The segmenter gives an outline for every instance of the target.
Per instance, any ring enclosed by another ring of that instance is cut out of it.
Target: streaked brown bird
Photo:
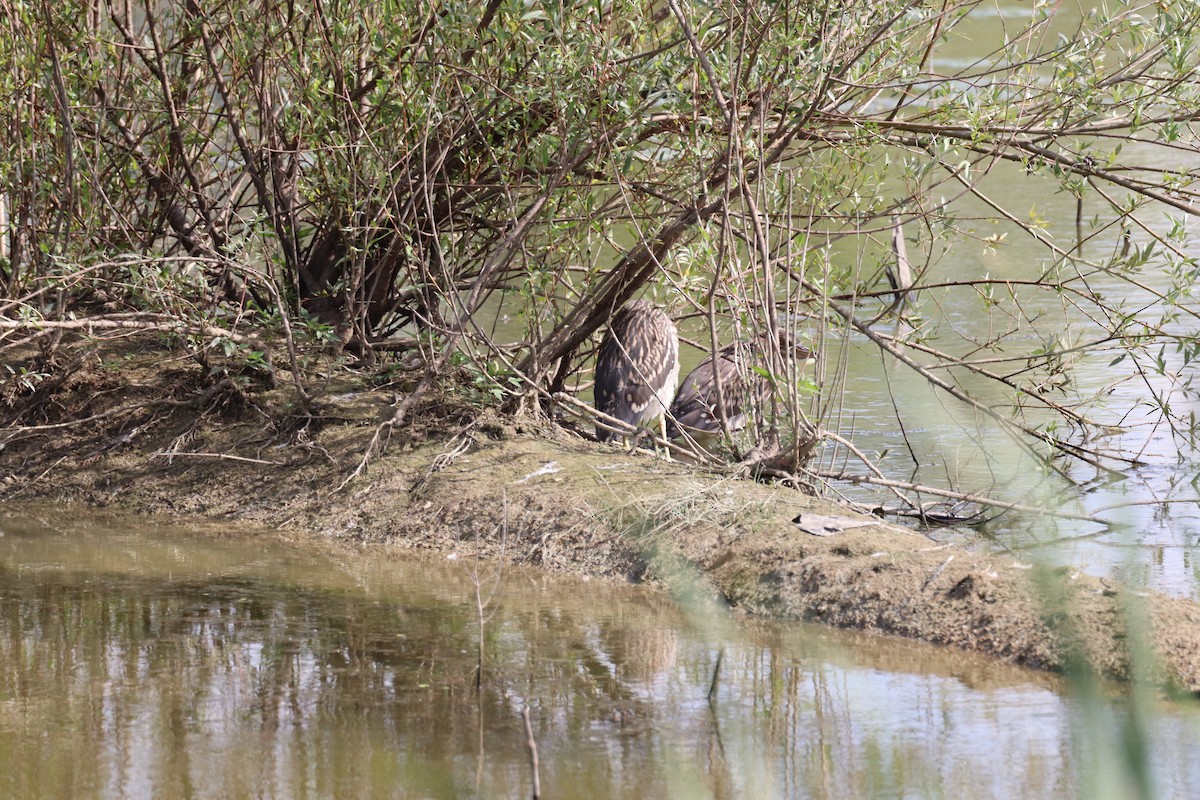
[[[679,369],[677,330],[665,313],[645,299],[627,303],[613,318],[599,348],[595,372],[595,400],[598,410],[637,428],[658,418],[665,436],[665,412],[670,405],[677,385]],[[608,441],[617,435],[597,424],[596,433],[599,441]]]
[[[751,407],[764,405],[770,398],[772,383],[768,377],[752,373],[756,352],[763,342],[739,340],[727,345],[718,352],[715,362],[711,354],[684,378],[670,408],[670,423],[667,429],[668,438],[677,438],[685,432],[705,447],[723,433],[720,410],[722,403],[729,431],[733,432],[746,427]],[[791,337],[781,332],[780,343],[785,358],[794,358],[799,368],[815,359],[811,351],[793,341]],[[717,388],[718,377],[720,381],[720,393]]]

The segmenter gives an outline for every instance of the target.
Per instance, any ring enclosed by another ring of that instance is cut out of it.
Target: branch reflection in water
[[[1117,746],[1090,730],[1098,718],[1119,729],[1121,702],[1085,708],[1053,677],[903,641],[805,626],[727,620],[714,629],[695,610],[638,587],[560,579],[507,567],[486,628],[487,671],[476,692],[478,625],[473,586],[461,563],[426,560],[393,550],[300,549],[272,534],[156,527],[141,519],[61,517],[0,511],[0,796],[134,797],[529,797],[533,787],[523,710],[528,708],[544,797],[670,797],[1065,796],[1087,791],[1091,764],[1112,762]],[[1164,796],[1185,796],[1200,783],[1196,726],[1189,710],[1167,706],[1146,723],[1154,782]],[[723,646],[723,664],[710,702],[716,658]]]

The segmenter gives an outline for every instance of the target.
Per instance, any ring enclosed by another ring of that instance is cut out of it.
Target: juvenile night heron
[[[684,378],[670,408],[671,423],[666,434],[671,438],[677,438],[685,432],[703,445],[710,443],[722,434],[721,411],[722,406],[729,431],[733,432],[746,427],[752,405],[762,406],[769,400],[772,387],[770,378],[751,373],[756,352],[763,344],[762,339],[755,341],[737,340],[718,351],[716,361],[711,354]],[[779,339],[784,358],[794,358],[799,369],[814,360],[813,352],[793,341],[791,336],[781,332]],[[721,389],[718,394],[718,377]]]
[[[599,348],[595,372],[595,400],[597,409],[636,428],[659,418],[665,435],[665,413],[675,393],[679,374],[678,338],[675,326],[665,313],[645,299],[625,304],[613,318]],[[607,441],[618,435],[597,424],[596,433],[600,441]]]

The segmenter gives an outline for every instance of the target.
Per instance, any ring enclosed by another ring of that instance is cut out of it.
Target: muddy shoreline
[[[1200,691],[1200,605],[1184,599],[1138,593],[1074,571],[1022,564],[1008,557],[973,553],[879,520],[826,537],[807,533],[792,520],[816,513],[853,518],[853,512],[790,489],[767,486],[588,441],[540,420],[475,412],[463,404],[434,398],[405,425],[391,432],[362,475],[339,487],[360,461],[400,393],[329,381],[321,389],[317,417],[297,413],[295,393],[284,387],[255,389],[241,382],[211,393],[187,370],[155,369],[151,378],[96,362],[55,388],[39,423],[62,427],[0,430],[0,501],[55,501],[251,523],[285,529],[299,542],[385,543],[389,548],[468,553],[580,575],[659,583],[676,592],[702,591],[744,613],[793,618],[894,635],[990,655],[1012,663],[1057,671],[1088,665],[1107,676],[1125,679],[1137,672],[1192,692]]]

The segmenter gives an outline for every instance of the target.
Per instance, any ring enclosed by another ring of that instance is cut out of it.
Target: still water
[[[485,600],[484,671],[479,691],[474,683],[479,639],[471,558],[433,560],[397,550],[315,550],[231,525],[184,528],[131,518],[26,508],[0,510],[0,798],[515,798],[531,796],[531,766],[521,713],[527,707],[537,748],[542,794],[548,798],[1133,797],[1129,737],[1158,797],[1194,797],[1200,793],[1200,718],[1194,709],[1155,699],[1085,691],[1057,678],[915,644],[806,626],[755,624],[684,606],[637,587],[559,579],[522,571],[478,568]],[[706,700],[720,647],[726,648],[713,705]]]
[[[849,353],[833,383],[843,387],[847,412],[835,419],[837,430],[875,457],[888,476],[1052,510],[1097,516],[1109,525],[1018,513],[998,514],[980,530],[990,548],[1077,566],[1096,575],[1116,575],[1130,583],[1185,596],[1200,598],[1200,452],[1180,427],[1200,412],[1200,400],[1190,386],[1199,373],[1172,345],[1162,351],[1164,371],[1137,373],[1113,342],[1104,343],[1108,311],[1041,289],[1010,287],[998,291],[992,307],[975,287],[948,285],[985,278],[1019,281],[1054,275],[1076,290],[1085,287],[1109,307],[1179,337],[1195,337],[1199,326],[1195,279],[1182,293],[1176,316],[1164,318],[1173,280],[1161,264],[1135,275],[1105,268],[1121,247],[1121,230],[1109,205],[1095,192],[1085,193],[1081,206],[1083,225],[1076,230],[1076,200],[1050,176],[1029,174],[1019,164],[978,162],[980,192],[1019,220],[1042,220],[1042,237],[1068,252],[1084,237],[1077,261],[1061,260],[1016,225],[997,219],[996,211],[977,198],[962,196],[949,205],[967,235],[957,242],[932,243],[918,225],[908,228],[909,254],[921,270],[929,253],[935,253],[919,283],[944,287],[915,293],[913,303],[927,344],[950,354],[1012,361],[987,365],[996,373],[1021,375],[1022,359],[1043,349],[1067,351],[1064,381],[1044,395],[1113,428],[1077,443],[1139,459],[1137,467],[1106,461],[1112,472],[1064,459],[1049,470],[989,420],[929,386],[925,379],[889,359],[858,334],[834,337],[832,354]],[[1040,18],[1043,4],[1001,1],[981,4],[932,53],[936,73],[983,70],[981,55]],[[1062,423],[1051,413],[963,370],[940,370],[939,374],[954,377],[981,402],[1007,412],[1021,405],[1014,418],[1037,429]],[[1153,132],[1125,146],[1124,157],[1145,170],[1200,169],[1200,145],[1194,131],[1172,150],[1156,146]],[[1132,234],[1131,245],[1143,249],[1174,226],[1180,213],[1152,203],[1136,216],[1147,227]],[[1056,3],[1044,41],[1075,28],[1099,2]],[[845,263],[865,262],[865,270],[873,269],[881,248],[865,248],[861,239],[837,256]],[[1184,219],[1179,255],[1200,259],[1195,219]],[[1155,408],[1156,397],[1173,407],[1175,422],[1170,424]],[[1140,354],[1143,367],[1159,352]],[[926,366],[936,362],[913,353]]]
[[[982,199],[964,191],[943,169],[920,188],[904,184],[901,163],[911,152],[880,147],[863,183],[878,182],[887,203],[912,195],[903,232],[916,277],[903,325],[886,314],[873,326],[878,333],[907,335],[899,350],[1004,418],[1104,455],[1086,460],[1059,456],[1036,435],[1010,434],[986,414],[954,399],[828,311],[781,270],[767,289],[752,253],[734,246],[722,254],[721,278],[744,296],[786,297],[801,334],[820,354],[813,377],[819,389],[804,412],[818,430],[852,442],[871,467],[829,436],[808,466],[818,473],[871,477],[875,467],[888,479],[1031,507],[1044,513],[1009,512],[990,505],[953,502],[931,492],[907,491],[907,499],[961,520],[976,547],[1073,567],[1141,587],[1200,600],[1200,360],[1181,353],[1180,342],[1200,348],[1200,269],[1175,282],[1158,256],[1140,273],[1120,268],[1125,237],[1110,204],[1131,202],[1123,189],[1086,190],[1080,206],[1055,177],[1014,162],[982,159],[962,149],[940,156],[948,169],[968,161]],[[801,206],[763,212],[763,233],[776,253],[793,257],[787,267],[823,284],[823,271],[847,277],[838,290],[886,293],[884,298],[863,300],[853,308],[859,320],[875,319],[892,300],[883,265],[893,263],[889,222],[856,220],[853,212]],[[1002,44],[1033,28],[1030,46],[1045,51],[1080,27],[1099,2],[992,0],[972,4],[931,49],[929,75],[971,75],[955,91],[987,90]],[[716,257],[684,240],[667,264],[668,274],[646,292],[677,320],[683,338],[681,376],[699,363],[711,345],[709,330],[694,314],[703,307]],[[1162,204],[1146,203],[1129,226],[1129,248],[1140,253],[1177,226],[1183,233],[1171,244],[1180,259],[1200,263],[1196,221]],[[1200,170],[1200,140],[1190,129],[1169,149],[1148,128],[1123,145],[1122,158],[1143,173]],[[549,325],[519,285],[495,297],[481,318],[496,342],[521,343]],[[639,240],[640,226],[617,223],[604,231],[587,258],[607,268]],[[829,496],[853,499],[868,508],[901,506],[889,491],[835,479],[817,486]],[[1134,330],[1143,325],[1177,339],[1126,353],[1116,332],[1127,317]],[[780,166],[802,191],[812,176],[840,168],[837,156]],[[929,354],[924,346],[1003,376],[1028,394]],[[1094,423],[1084,432],[1041,401],[1076,411]],[[731,313],[717,322],[720,345],[740,335]],[[587,368],[572,376],[583,400],[591,401]],[[1171,4],[1143,4],[1127,13],[1152,15]],[[1061,372],[1048,370],[1038,353],[1056,353]],[[883,91],[874,112],[892,108],[897,98]],[[1126,57],[1115,42],[1109,57],[1114,64]],[[1012,219],[1037,228],[1036,237]]]
[[[800,331],[821,352],[816,378],[821,390],[805,411],[821,430],[850,440],[888,478],[1047,510],[1042,515],[944,501],[936,494],[909,492],[911,499],[984,522],[968,531],[979,547],[1085,570],[1163,592],[1200,599],[1200,455],[1185,428],[1200,415],[1200,371],[1172,345],[1125,356],[1105,328],[1124,316],[1186,340],[1200,332],[1200,288],[1194,276],[1173,307],[1163,300],[1173,289],[1169,272],[1158,262],[1137,275],[1109,267],[1122,246],[1122,232],[1108,203],[1097,192],[1084,193],[1079,231],[1075,198],[1050,175],[1027,171],[1023,164],[977,160],[971,165],[981,193],[1017,221],[1038,221],[1040,237],[1076,258],[1065,259],[946,177],[919,194],[920,208],[905,209],[911,219],[938,207],[955,220],[955,235],[911,221],[905,228],[908,255],[919,275],[907,309],[915,331],[886,317],[874,327],[884,334],[908,333],[911,340],[1036,388],[1034,395],[1076,410],[1098,424],[1086,437],[1036,400],[902,344],[905,354],[971,393],[983,405],[1034,429],[1053,431],[1074,444],[1138,460],[1137,465],[1101,458],[1107,469],[1061,457],[1052,466],[1029,454],[1051,452],[1036,437],[1012,436],[985,415],[954,399],[820,308],[782,274],[776,276],[776,300],[786,292],[801,316]],[[973,8],[930,52],[933,75],[974,74],[974,82],[987,86],[991,54],[1050,11],[1055,16],[1033,39],[1049,49],[1059,34],[1073,32],[1097,2],[1033,3],[1026,0],[990,0]],[[848,273],[863,290],[889,291],[882,265],[893,260],[886,223],[874,222],[875,231],[831,242],[827,254],[833,271]],[[1150,130],[1125,146],[1122,158],[1144,170],[1200,169],[1200,145],[1191,131],[1173,149],[1161,148]],[[1129,243],[1140,251],[1178,224],[1190,235],[1174,244],[1182,258],[1200,259],[1196,222],[1161,204],[1140,209]],[[855,456],[830,439],[809,466],[825,473],[872,474]],[[821,243],[822,226],[764,215],[765,234],[781,250],[799,228]],[[874,506],[899,506],[888,491],[832,481],[823,490]],[[1052,381],[1025,361],[1040,351],[1061,353],[1065,370]],[[668,280],[654,290],[654,299],[677,316],[693,309]],[[754,272],[748,255],[732,249],[723,274]],[[897,169],[881,166],[872,175],[904,197]],[[684,337],[707,344],[707,325],[692,320],[679,326]],[[821,276],[821,255],[812,252],[789,266]],[[864,321],[881,313],[880,301],[863,301],[855,311]],[[790,167],[800,185],[822,166],[802,163]],[[511,329],[497,329],[500,339],[521,340],[527,331],[517,319]],[[704,353],[684,347],[682,375],[699,362]],[[878,164],[897,163],[907,154],[898,148],[879,152]],[[735,336],[731,319],[719,326],[723,343]],[[1068,291],[1019,284],[1062,281]],[[612,232],[622,246],[633,245],[635,234]],[[1057,517],[1055,512],[1094,517],[1104,523]],[[972,154],[958,150],[945,159],[952,165]],[[1173,421],[1158,413],[1157,402],[1171,406]],[[1102,299],[1102,304],[1078,300],[1075,291]],[[878,101],[888,108],[896,99],[885,92]],[[1126,203],[1124,191],[1112,189],[1108,196]],[[978,286],[985,278],[1013,284]]]

